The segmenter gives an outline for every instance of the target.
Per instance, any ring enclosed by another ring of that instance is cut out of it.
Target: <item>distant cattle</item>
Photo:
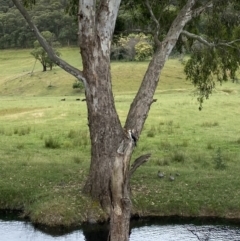
[[[76,101],[80,101],[80,98],[77,98]]]
[[[86,99],[82,99],[82,101],[86,101]]]
[[[60,100],[62,101],[66,101],[66,99],[64,98],[62,99]]]

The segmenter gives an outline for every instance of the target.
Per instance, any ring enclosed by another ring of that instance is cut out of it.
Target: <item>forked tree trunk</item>
[[[106,25],[102,25],[100,31],[95,33],[91,37],[85,35],[86,29],[90,27],[81,23],[81,35],[80,44],[84,70],[83,73],[88,82],[85,84],[88,106],[88,115],[92,146],[92,157],[89,178],[84,190],[88,190],[94,198],[98,198],[103,206],[110,216],[110,233],[109,240],[114,241],[129,241],[129,226],[131,211],[131,203],[129,189],[130,176],[129,165],[133,149],[133,143],[130,136],[125,135],[116,112],[112,95],[110,71],[110,47],[109,42],[99,40],[104,39],[102,33],[110,30]],[[191,17],[191,9],[195,2],[194,0],[189,0],[173,23],[165,40],[159,44],[142,82],[141,86],[131,106],[125,125],[126,129],[134,129],[136,133],[137,137],[139,137],[148,114],[150,107],[153,102],[153,96],[158,84],[160,74],[168,57],[176,43],[181,32],[186,23]],[[81,10],[79,14],[81,22],[86,18],[88,19],[87,23],[91,22],[91,12],[86,11],[85,15]]]
[[[115,108],[111,84],[110,61],[110,48],[112,36],[119,6],[121,0],[104,0],[100,1],[90,0],[79,0],[79,39],[83,65],[83,71],[78,70],[58,57],[43,38],[34,24],[26,11],[21,5],[18,0],[12,0],[25,18],[35,33],[40,43],[48,53],[50,58],[58,65],[84,83],[85,87],[88,112],[88,123],[90,132],[91,144],[91,163],[89,176],[84,189],[94,198],[100,201],[102,206],[110,216],[110,231],[109,240],[114,241],[129,241],[129,226],[131,210],[131,203],[129,191],[129,183],[131,175],[136,169],[140,165],[149,158],[149,154],[136,160],[131,170],[129,170],[129,165],[133,149],[134,148],[132,138],[124,132]],[[192,9],[197,0],[188,0],[186,4],[173,22],[164,41],[158,43],[156,51],[145,75],[140,88],[130,108],[125,124],[125,128],[130,129],[134,129],[137,138],[139,137],[148,114],[150,107],[153,102],[153,96],[156,89],[161,71],[184,26],[196,13]]]

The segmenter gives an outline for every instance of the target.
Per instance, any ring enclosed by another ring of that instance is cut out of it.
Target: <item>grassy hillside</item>
[[[30,54],[30,50],[0,50],[0,64],[1,68],[0,79],[0,95],[14,95],[37,96],[51,96],[76,95],[79,93],[72,89],[72,85],[75,81],[75,78],[58,67],[55,67],[52,71],[42,72],[42,65],[37,61],[35,65],[35,59]],[[111,66],[112,70],[113,86],[114,93],[118,94],[127,92],[131,93],[135,92],[139,86],[147,67],[148,62],[113,62]],[[177,59],[172,59],[167,62],[166,67],[162,74],[159,89],[180,89],[192,88],[189,82],[186,81],[183,71],[183,67]],[[82,65],[78,48],[64,48],[60,50],[63,59],[75,66],[81,68]]]
[[[9,208],[23,210],[25,215],[30,217],[32,221],[52,225],[75,225],[90,219],[105,219],[104,215],[99,208],[98,204],[82,194],[81,190],[88,172],[90,161],[90,145],[87,124],[86,102],[76,101],[77,93],[72,89],[73,77],[56,67],[52,72],[41,73],[41,66],[37,63],[32,76],[30,74],[35,60],[28,54],[29,50],[0,51],[0,191],[0,209]],[[151,160],[135,173],[131,182],[132,191],[133,211],[141,216],[148,215],[213,216],[233,218],[240,218],[240,195],[239,188],[240,178],[239,174],[240,170],[240,131],[238,118],[239,112],[240,85],[236,83],[226,83],[222,86],[217,86],[217,89],[208,101],[204,102],[203,110],[198,112],[198,104],[193,93],[193,88],[185,79],[183,72],[183,67],[177,59],[171,59],[167,63],[161,77],[161,81],[154,97],[159,100],[153,104],[137,147],[134,151],[133,159],[140,155],[147,153],[152,153]],[[137,63],[112,62],[113,86],[117,108],[120,119],[124,123],[130,105],[148,63]],[[62,56],[73,64],[81,66],[77,49],[61,49]],[[180,174],[173,183],[168,178],[170,174]],[[158,169],[165,173],[165,177],[161,180],[157,176]],[[66,101],[59,100],[66,95]]]

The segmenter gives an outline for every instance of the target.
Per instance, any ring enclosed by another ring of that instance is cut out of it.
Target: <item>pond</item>
[[[195,241],[199,240],[204,241],[240,241],[240,225],[235,225],[215,222],[213,223],[205,222],[194,219],[195,220],[187,220],[165,219],[158,220],[150,219],[146,220],[131,221],[131,228],[130,241],[174,241],[186,240],[187,241]],[[0,240],[15,241],[94,241],[106,241],[108,233],[106,225],[85,225],[77,230],[49,229],[42,227],[37,227],[31,224],[30,222],[22,221],[11,215],[1,214],[0,217]]]

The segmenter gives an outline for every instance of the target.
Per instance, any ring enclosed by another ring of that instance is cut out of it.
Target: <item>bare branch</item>
[[[238,49],[239,51],[239,47],[233,45],[236,44],[234,43],[240,42],[240,39],[238,39],[228,42],[220,42],[217,44],[215,45],[218,46],[222,46]]]
[[[191,33],[185,30],[184,30],[180,33],[188,37],[189,38],[191,38],[197,40],[205,45],[209,47],[214,47],[214,44],[212,43],[210,43],[202,37],[198,35]]]
[[[143,155],[137,158],[131,166],[131,168],[129,172],[129,176],[131,179],[132,174],[136,171],[136,169],[146,162],[147,162],[151,155],[150,153]]]
[[[223,47],[228,47],[238,49],[240,49],[236,46],[234,46],[235,43],[240,42],[240,39],[238,39],[228,42],[223,42],[219,41],[218,43],[211,43],[209,42],[201,36],[191,33],[185,30],[184,30],[180,33],[182,34],[189,38],[190,38],[194,39],[207,46],[211,48],[214,47],[222,46]]]
[[[158,21],[153,12],[148,0],[146,0],[146,1],[145,3],[149,11],[152,18],[156,25],[156,30],[154,34],[154,40],[157,45],[160,45],[160,42],[158,38],[160,27],[159,21]]]
[[[56,55],[54,51],[41,34],[36,26],[33,22],[30,16],[23,6],[19,1],[20,0],[12,0],[17,9],[18,9],[27,22],[30,27],[35,34],[36,37],[44,49],[48,54],[51,60],[67,72],[71,74],[77,78],[78,79],[83,81],[85,85],[86,82],[82,72],[78,69],[72,66],[66,62]]]

